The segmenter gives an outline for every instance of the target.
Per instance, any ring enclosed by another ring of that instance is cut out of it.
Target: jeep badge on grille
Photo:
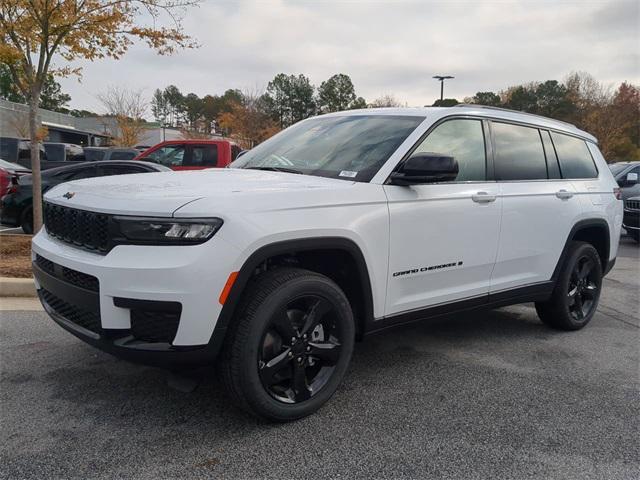
[[[67,199],[71,199],[75,194],[74,192],[68,192],[64,194],[63,197]]]

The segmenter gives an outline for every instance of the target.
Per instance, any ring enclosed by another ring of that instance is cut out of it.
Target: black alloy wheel
[[[549,299],[535,304],[536,310],[541,321],[551,327],[562,330],[577,330],[582,328],[590,322],[596,312],[601,291],[602,281],[602,263],[598,252],[592,244],[580,241],[572,241],[569,246],[566,253],[561,261],[562,265],[555,283],[554,289]]]
[[[305,401],[317,394],[328,382],[340,357],[341,349],[340,333],[336,327],[337,313],[334,305],[326,299],[316,295],[305,295],[292,300],[273,317],[264,334],[258,367],[260,378],[264,387],[274,399],[286,403],[296,403]]]
[[[355,343],[355,323],[351,306],[343,291],[332,279],[318,273],[295,267],[277,267],[253,278],[238,307],[238,315],[232,319],[218,364],[218,373],[235,405],[256,416],[279,422],[296,420],[315,412],[330,399],[337,389],[348,368]]]
[[[594,259],[587,255],[579,257],[571,273],[567,295],[567,307],[572,317],[577,321],[582,321],[589,316],[596,305],[599,294],[600,284],[600,280],[595,273],[596,271]]]

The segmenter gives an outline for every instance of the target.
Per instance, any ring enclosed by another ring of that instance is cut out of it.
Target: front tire
[[[597,250],[590,244],[583,242],[572,242],[555,287],[550,299],[545,302],[537,302],[535,306],[539,317],[543,323],[553,328],[570,331],[580,329],[587,325],[594,315],[598,305],[602,282],[602,265]]]
[[[334,394],[348,367],[354,346],[355,329],[352,311],[348,301],[341,289],[329,278],[310,271],[294,268],[278,268],[260,275],[253,281],[239,306],[239,315],[234,319],[223,348],[219,370],[223,383],[235,403],[250,413],[274,421],[293,421],[315,412]]]

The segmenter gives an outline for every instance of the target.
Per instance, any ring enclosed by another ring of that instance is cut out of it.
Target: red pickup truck
[[[136,157],[135,160],[142,160],[162,164],[174,170],[193,170],[216,167],[220,168],[225,167],[235,159],[242,149],[230,140],[194,140],[171,140],[162,142],[146,150]]]

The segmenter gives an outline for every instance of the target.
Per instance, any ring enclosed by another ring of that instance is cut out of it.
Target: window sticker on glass
[[[357,176],[358,172],[354,171],[348,171],[344,170],[339,173],[340,178],[341,177],[355,178]]]

